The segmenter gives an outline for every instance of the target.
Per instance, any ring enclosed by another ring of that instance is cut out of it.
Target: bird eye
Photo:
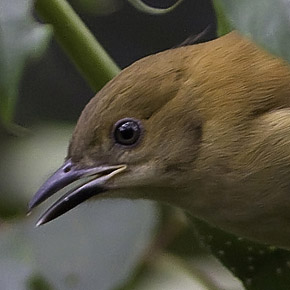
[[[115,125],[114,130],[114,136],[115,142],[122,145],[126,145],[126,146],[135,144],[139,139],[141,134],[141,128],[138,121],[133,119],[126,118],[126,119],[119,120]]]

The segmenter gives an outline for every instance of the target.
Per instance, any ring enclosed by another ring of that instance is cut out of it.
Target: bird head
[[[82,112],[72,137],[65,162],[47,181],[39,190],[31,201],[29,206],[30,210],[63,187],[79,179],[86,179],[85,183],[70,191],[62,197],[43,215],[38,224],[44,223],[69,210],[90,197],[104,195],[111,197],[148,198],[158,200],[158,194],[154,192],[168,192],[185,184],[183,179],[191,177],[183,173],[189,171],[198,154],[202,132],[201,120],[194,108],[194,102],[184,99],[183,84],[188,77],[187,66],[182,64],[187,60],[181,55],[180,48],[147,57],[135,63],[123,71],[103,88],[89,103]]]

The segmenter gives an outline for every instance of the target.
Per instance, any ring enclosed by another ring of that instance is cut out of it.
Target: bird
[[[38,205],[64,187],[78,180],[80,184],[69,190],[44,212],[37,222],[37,226],[47,223],[89,199],[119,198],[138,199],[147,199],[176,206],[193,216],[227,232],[264,244],[268,244],[290,250],[290,69],[286,61],[270,53],[235,30],[219,38],[203,43],[170,49],[144,57],[123,70],[92,98],[82,112],[69,143],[67,155],[63,164],[40,188],[28,204],[29,212]]]

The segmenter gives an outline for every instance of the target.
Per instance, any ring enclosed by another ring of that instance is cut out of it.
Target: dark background
[[[86,24],[106,50],[122,69],[136,60],[153,53],[173,47],[181,43],[190,36],[198,34],[208,27],[204,40],[209,40],[215,37],[216,26],[214,13],[211,1],[205,0],[186,0],[170,13],[162,15],[151,15],[140,12],[124,0],[119,0],[118,10],[112,13],[104,15],[82,12],[76,4],[78,0],[71,3]],[[37,122],[49,120],[75,122],[86,103],[90,100],[94,93],[55,41],[53,39],[43,58],[27,66],[20,89],[20,98],[17,106],[16,123],[28,128]],[[152,6],[164,8],[169,6],[177,1],[171,0],[144,0],[143,2]]]

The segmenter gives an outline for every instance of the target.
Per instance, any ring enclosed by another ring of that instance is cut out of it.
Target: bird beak
[[[77,180],[84,178],[88,178],[89,180],[75,188],[69,191],[59,199],[50,207],[45,212],[39,219],[36,225],[37,227],[48,222],[56,218],[70,210],[91,197],[107,191],[106,182],[115,175],[126,169],[126,165],[106,166],[99,166],[91,168],[80,169],[75,166],[69,158],[42,186],[41,186],[29,203],[28,210],[28,214],[34,208],[55,193],[61,189]]]

